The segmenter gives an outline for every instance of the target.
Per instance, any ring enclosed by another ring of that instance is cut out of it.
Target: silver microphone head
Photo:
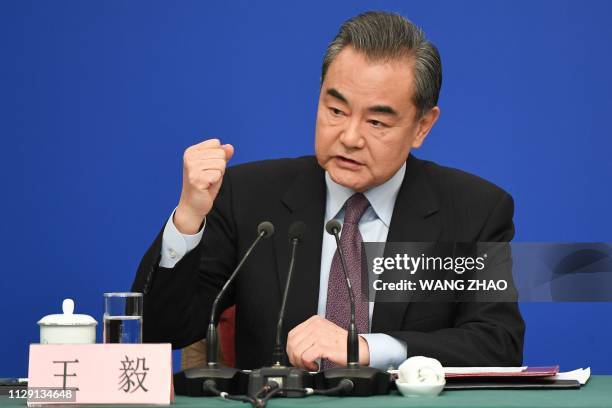
[[[328,221],[325,226],[326,232],[330,234],[331,235],[339,234],[342,228],[340,222],[334,219]]]
[[[258,225],[257,230],[258,234],[263,236],[264,237],[269,237],[274,234],[274,227],[272,223],[268,221],[263,221],[265,222],[262,222]]]

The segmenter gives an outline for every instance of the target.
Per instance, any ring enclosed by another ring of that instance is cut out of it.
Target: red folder
[[[489,372],[460,373],[446,373],[445,378],[461,378],[484,377],[544,377],[556,375],[559,371],[559,365],[554,366],[528,367],[524,370],[519,372],[497,372],[493,371]]]

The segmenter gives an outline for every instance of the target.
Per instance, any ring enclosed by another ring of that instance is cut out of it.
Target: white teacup
[[[71,299],[64,299],[62,306],[63,314],[54,314],[43,317],[38,323],[40,327],[40,344],[95,344],[96,340],[96,331],[97,321],[92,317],[88,315],[78,314],[74,314],[74,301]]]
[[[444,369],[439,361],[435,359],[421,356],[416,356],[408,359],[400,365],[396,382],[396,386],[401,394],[408,397],[429,396],[437,396],[443,390],[445,383]]]

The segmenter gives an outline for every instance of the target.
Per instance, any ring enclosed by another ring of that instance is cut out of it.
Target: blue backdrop
[[[443,59],[444,80],[440,102],[442,116],[417,156],[473,172],[504,187],[516,198],[516,241],[612,241],[610,177],[612,173],[610,118],[612,111],[611,1],[441,1],[283,2],[21,1],[0,1],[0,119],[2,183],[0,250],[2,267],[1,299],[0,376],[26,376],[29,343],[38,341],[37,319],[59,310],[63,297],[74,297],[78,312],[92,314],[101,322],[103,292],[129,289],[138,262],[179,199],[183,149],[206,138],[218,137],[237,146],[233,163],[312,153],[321,59],[326,46],[344,20],[367,9],[397,10],[419,24],[439,47]],[[526,364],[560,363],[563,370],[591,365],[596,373],[612,374],[611,325],[612,304],[603,303],[521,305],[527,324],[525,359]]]

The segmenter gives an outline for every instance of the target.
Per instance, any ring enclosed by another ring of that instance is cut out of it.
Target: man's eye
[[[369,120],[370,124],[374,127],[379,128],[386,127],[388,126],[384,123],[377,120]]]
[[[343,115],[343,112],[340,110],[336,108],[330,107],[330,112],[335,116],[339,116]]]

